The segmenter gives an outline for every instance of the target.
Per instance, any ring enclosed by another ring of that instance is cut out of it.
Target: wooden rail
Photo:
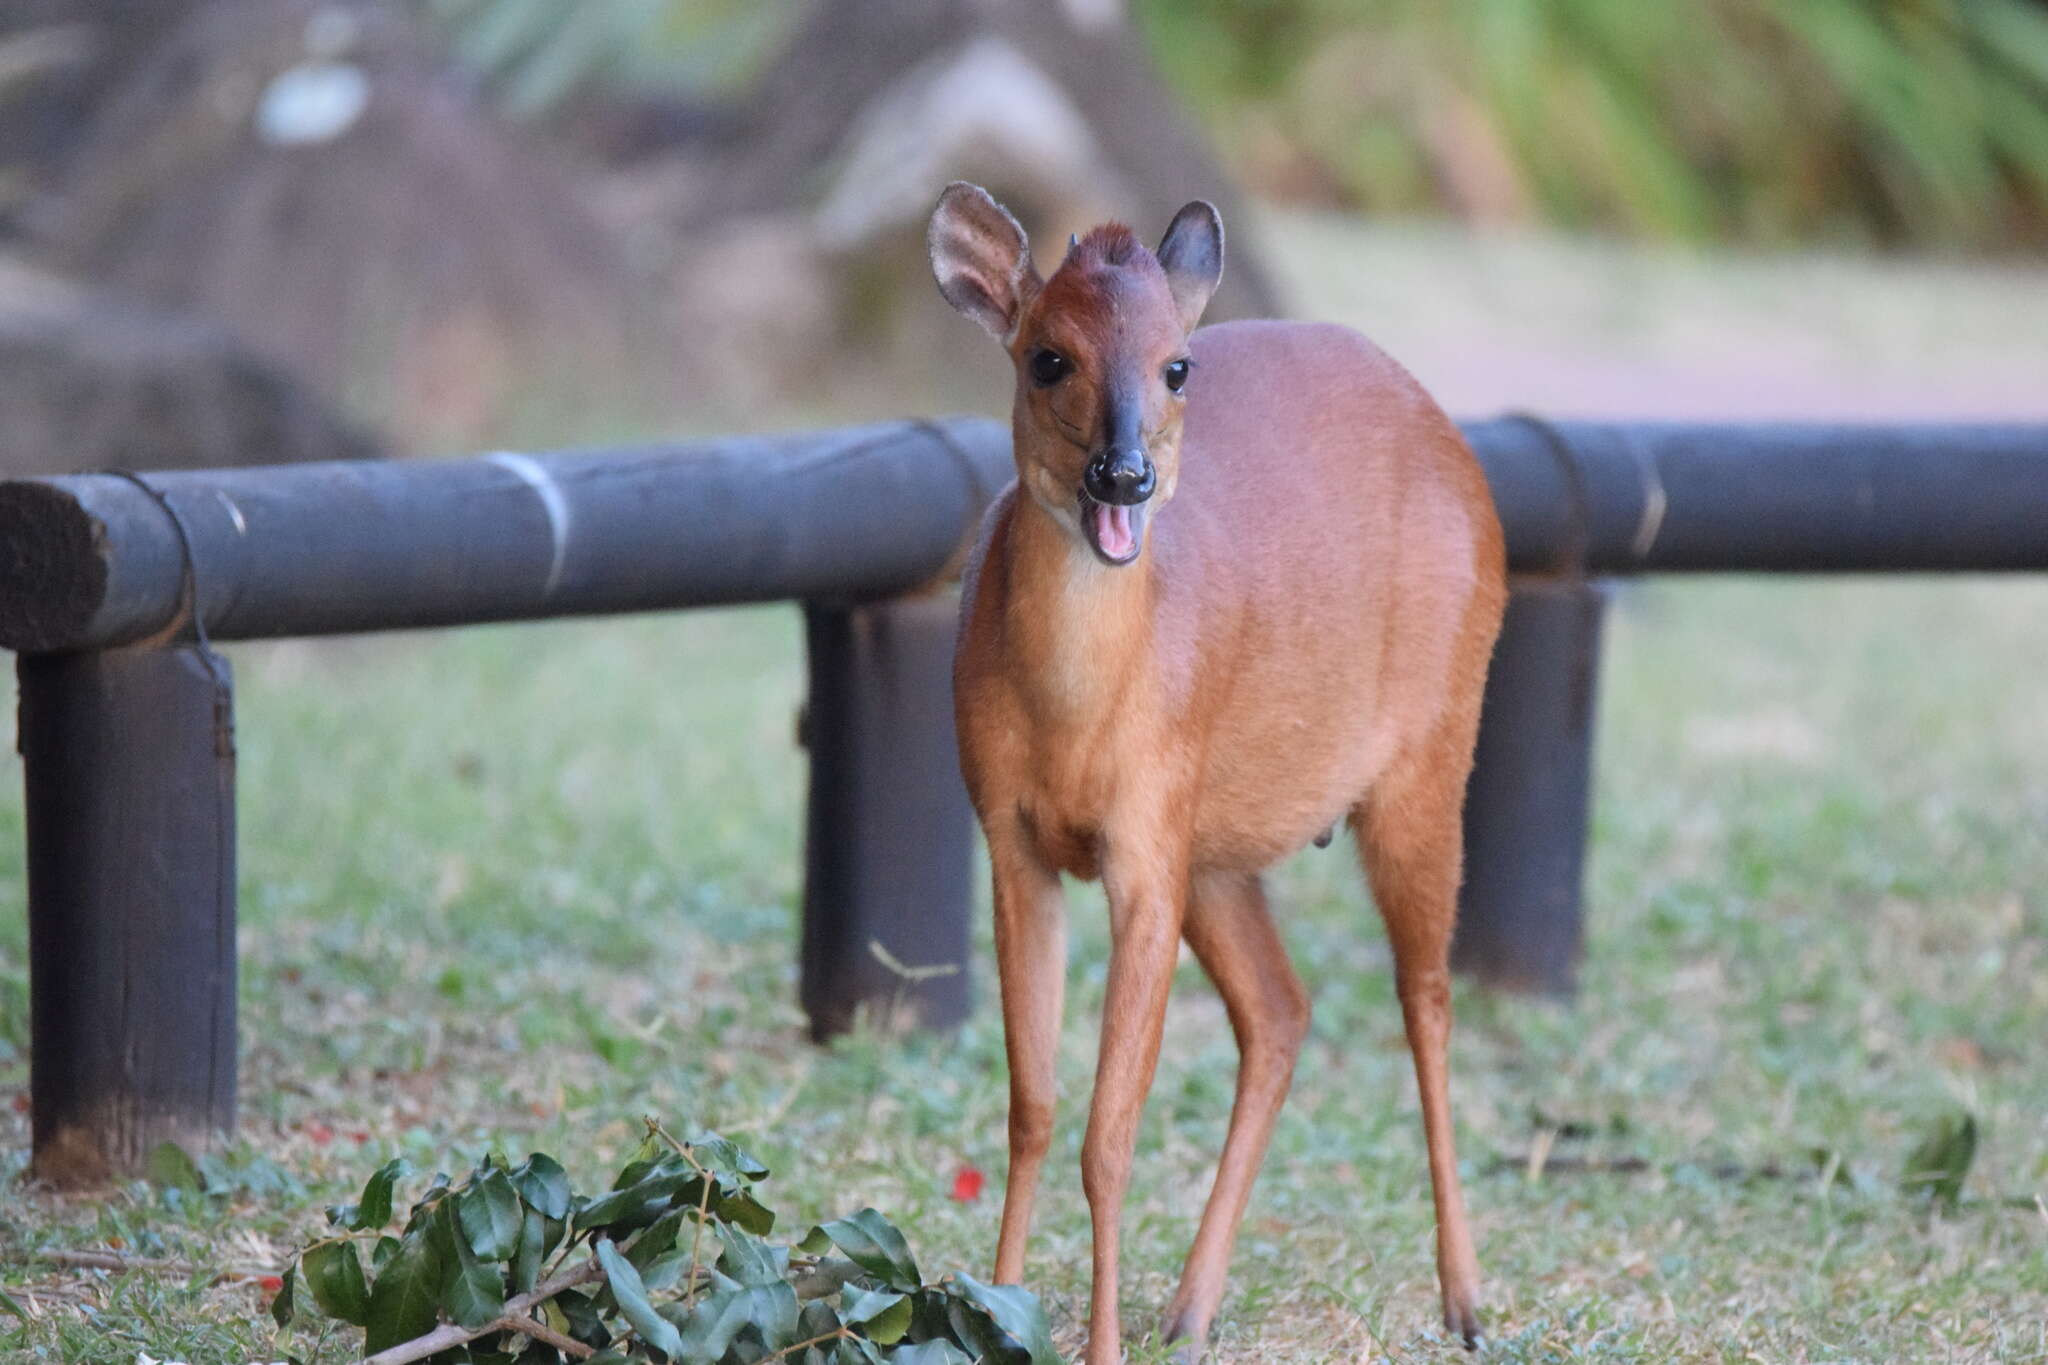
[[[965,971],[904,979],[868,948],[914,966],[965,964],[972,827],[953,756],[949,667],[955,607],[941,591],[985,507],[1011,475],[1006,429],[985,419],[953,419],[633,450],[18,480],[0,483],[0,646],[17,651],[27,812],[35,1171],[56,1182],[89,1183],[133,1169],[166,1137],[203,1146],[235,1121],[234,746],[230,671],[208,642],[794,599],[805,604],[810,690],[803,735],[810,752],[801,991],[817,1035],[843,1029],[863,1002],[907,1004],[932,1025],[958,1021],[968,1006]],[[1464,428],[1487,470],[1506,527],[1516,586],[1494,665],[1466,822],[1468,873],[1455,958],[1500,985],[1568,989],[1577,957],[1601,600],[1591,575],[1646,572],[2048,570],[2048,426],[1628,425],[1504,418]]]

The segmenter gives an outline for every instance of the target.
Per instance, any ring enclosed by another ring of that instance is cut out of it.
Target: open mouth
[[[1080,519],[1090,546],[1104,563],[1114,566],[1127,565],[1137,558],[1142,549],[1144,534],[1150,511],[1150,502],[1127,505],[1100,502],[1083,490],[1080,494]]]

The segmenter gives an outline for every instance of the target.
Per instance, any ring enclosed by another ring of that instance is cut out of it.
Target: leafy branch
[[[481,1329],[473,1330],[449,1322],[424,1335],[365,1358],[364,1365],[408,1365],[486,1335],[505,1331],[530,1337],[580,1360],[595,1356],[596,1348],[554,1331],[530,1316],[531,1310],[563,1291],[604,1277],[602,1270],[594,1261],[547,1280],[533,1290],[505,1301],[503,1314]]]
[[[413,1174],[402,1160],[373,1173],[357,1202],[327,1210],[334,1232],[306,1246],[285,1274],[271,1311],[282,1330],[304,1313],[363,1328],[365,1364],[559,1365],[570,1360],[606,1365],[643,1361],[698,1365],[973,1365],[1059,1365],[1037,1299],[1021,1288],[986,1285],[963,1273],[926,1284],[901,1233],[872,1208],[820,1225],[793,1246],[769,1241],[776,1216],[755,1193],[770,1171],[731,1141],[710,1132],[683,1141],[650,1117],[644,1141],[603,1194],[578,1194],[555,1158],[537,1152],[518,1165],[489,1156],[458,1186],[436,1173],[393,1236],[395,1189]]]

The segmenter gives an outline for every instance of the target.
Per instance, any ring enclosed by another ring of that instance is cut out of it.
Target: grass
[[[2026,1202],[2048,1189],[2048,1073],[2037,1062],[2048,997],[2048,719],[2037,690],[2048,643],[2048,585],[2026,580],[1770,583],[1727,579],[1632,587],[1617,603],[1606,657],[1586,988],[1572,1005],[1461,994],[1454,1088],[1497,1359],[2048,1360],[2048,1216]],[[237,649],[242,753],[242,1132],[208,1197],[136,1186],[93,1200],[16,1189],[0,1208],[0,1285],[31,1317],[0,1319],[6,1359],[64,1361],[346,1359],[340,1338],[275,1340],[254,1287],[58,1271],[19,1259],[34,1246],[120,1246],[215,1265],[271,1266],[390,1153],[449,1170],[491,1146],[562,1153],[586,1180],[632,1143],[648,1110],[746,1135],[777,1172],[770,1201],[798,1221],[872,1202],[902,1219],[925,1265],[985,1268],[1000,1182],[969,1204],[949,1198],[956,1169],[1003,1170],[1004,1077],[984,932],[974,963],[982,1004],[959,1035],[894,1041],[872,1032],[811,1049],[792,1001],[801,765],[790,736],[801,676],[795,613],[775,610]],[[1435,1328],[1429,1209],[1416,1107],[1382,940],[1346,853],[1307,853],[1279,875],[1288,938],[1315,997],[1316,1027],[1239,1246],[1216,1354],[1233,1362],[1459,1358]],[[1147,1324],[1169,1294],[1226,1121],[1234,1055],[1220,1007],[1192,967],[1184,968],[1128,1212],[1127,1318]],[[1073,1000],[1062,1055],[1067,1109],[1031,1270],[1069,1348],[1085,1311],[1086,1209],[1074,1174],[1106,945],[1098,899],[1074,896]],[[1926,1124],[1959,1108],[1975,1113],[1986,1135],[1960,1207],[1948,1213],[1896,1190],[1895,1177]],[[10,781],[0,818],[0,975],[8,986],[0,1093],[26,1088],[17,799]],[[26,1117],[0,1105],[0,1172],[25,1164]],[[1543,1130],[1558,1131],[1550,1169],[1531,1180],[1526,1157]],[[1814,1147],[1837,1153],[1852,1182],[1807,1175]],[[1565,1157],[1644,1159],[1638,1172],[1572,1170]]]

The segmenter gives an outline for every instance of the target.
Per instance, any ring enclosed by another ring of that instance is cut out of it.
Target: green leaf
[[[470,1330],[480,1329],[503,1314],[505,1298],[502,1274],[493,1263],[472,1258],[458,1264],[443,1290],[441,1302],[451,1320]]]
[[[535,1152],[529,1155],[526,1161],[512,1171],[510,1178],[523,1199],[550,1219],[562,1220],[567,1218],[571,1195],[570,1183],[565,1169],[548,1154]]]
[[[542,1307],[557,1309],[560,1323],[550,1322],[575,1340],[594,1347],[602,1348],[610,1342],[612,1335],[605,1325],[602,1314],[593,1299],[579,1291],[572,1289],[561,1292],[546,1302]]]
[[[892,1345],[901,1340],[910,1325],[913,1307],[910,1298],[900,1293],[880,1291],[867,1291],[850,1286],[844,1291],[842,1313],[843,1320],[848,1326],[864,1327],[866,1336],[882,1345]]]
[[[270,1303],[270,1313],[278,1329],[288,1328],[294,1314],[297,1267],[292,1265],[286,1269],[281,1279],[281,1287]],[[10,1298],[6,1305],[26,1322],[26,1316]]]
[[[765,1236],[772,1232],[776,1215],[758,1201],[750,1191],[743,1189],[716,1201],[716,1213],[720,1218],[759,1236]]]
[[[1030,1365],[1028,1352],[1000,1329],[986,1313],[974,1305],[957,1297],[947,1297],[946,1302],[946,1335],[960,1343],[982,1365]]]
[[[800,1305],[793,1287],[785,1281],[770,1285],[752,1287],[746,1291],[751,1319],[771,1350],[778,1350],[799,1340],[796,1334],[800,1316]]]
[[[316,1305],[327,1316],[355,1326],[366,1325],[369,1307],[369,1293],[356,1247],[352,1241],[344,1239],[322,1243],[310,1248],[303,1254],[300,1264]]]
[[[683,1342],[674,1325],[657,1313],[645,1297],[645,1290],[637,1272],[609,1239],[600,1238],[595,1245],[596,1255],[606,1274],[610,1289],[622,1312],[644,1342],[672,1358],[683,1355]]]
[[[166,1140],[154,1147],[146,1157],[145,1174],[150,1183],[159,1187],[179,1189],[195,1193],[204,1193],[206,1186],[205,1179],[196,1162],[178,1143]]]
[[[404,1227],[404,1233],[408,1235],[435,1222],[442,1204],[450,1194],[449,1185],[450,1178],[447,1173],[437,1171],[433,1175],[427,1188],[413,1205]],[[452,1247],[449,1252],[452,1257]]]
[[[715,1229],[725,1249],[718,1262],[718,1268],[740,1286],[755,1287],[781,1283],[787,1278],[789,1253],[786,1247],[771,1245],[737,1227],[717,1223]]]
[[[798,1329],[800,1339],[810,1340],[825,1337],[839,1330],[842,1324],[840,1317],[832,1305],[822,1299],[817,1299],[803,1305],[800,1314]]]
[[[769,1169],[733,1142],[714,1132],[707,1131],[695,1136],[685,1144],[701,1164],[709,1168],[741,1177],[749,1181],[764,1180],[771,1174]]]
[[[450,1319],[471,1330],[481,1328],[503,1312],[504,1278],[495,1263],[479,1259],[463,1226],[456,1197],[439,1201],[428,1236],[443,1260],[445,1278],[441,1287],[440,1306]]]
[[[1963,1112],[1941,1116],[1931,1127],[1927,1135],[1908,1157],[1900,1187],[1907,1192],[1924,1191],[1952,1209],[1959,1198],[1962,1186],[1975,1157],[1978,1144],[1978,1128],[1973,1114]]]
[[[679,1284],[689,1264],[689,1250],[683,1247],[675,1247],[639,1267],[644,1287],[650,1292],[660,1292],[674,1287]]]
[[[946,1288],[960,1300],[980,1310],[1013,1345],[1027,1355],[1031,1365],[1061,1365],[1060,1358],[1051,1343],[1049,1328],[1036,1296],[1021,1286],[999,1286],[984,1284],[963,1272],[949,1278]]]
[[[686,1213],[678,1208],[671,1210],[635,1238],[625,1254],[638,1270],[644,1273],[649,1265],[676,1246]]]
[[[713,1365],[723,1357],[738,1334],[751,1325],[771,1351],[794,1344],[801,1313],[794,1290],[786,1281],[770,1285],[723,1287],[701,1298],[694,1309],[682,1315],[683,1325],[679,1358],[690,1365]],[[679,1305],[670,1314],[678,1314]]]
[[[548,1251],[547,1242],[547,1219],[539,1210],[528,1207],[523,1213],[519,1244],[512,1261],[513,1286],[516,1293],[525,1293],[534,1287]]]
[[[678,1194],[695,1185],[696,1175],[679,1157],[654,1167],[634,1182],[597,1199],[574,1214],[574,1226],[579,1231],[602,1227],[617,1232],[647,1225],[657,1220]],[[695,1205],[694,1193],[687,1202]]]
[[[509,1259],[518,1251],[523,1212],[519,1195],[505,1172],[494,1167],[472,1181],[454,1198],[462,1233],[477,1256],[489,1261]]]
[[[326,1213],[331,1223],[357,1231],[382,1229],[391,1221],[393,1194],[396,1183],[410,1173],[410,1165],[401,1157],[387,1163],[371,1176],[356,1204],[330,1206]]]
[[[850,1259],[891,1288],[910,1293],[921,1287],[921,1278],[904,1238],[883,1215],[871,1208],[864,1208],[847,1217],[820,1225],[819,1230]]]
[[[430,1331],[437,1323],[440,1290],[448,1269],[430,1240],[425,1226],[408,1233],[377,1275],[369,1296],[364,1355],[371,1355]]]
[[[909,1335],[917,1341],[941,1336],[951,1338],[952,1331],[950,1309],[958,1305],[958,1301],[943,1284],[935,1284],[922,1289],[911,1296],[913,1304],[913,1321]]]
[[[889,1352],[886,1358],[890,1365],[973,1365],[974,1358],[943,1338],[924,1342],[899,1346]]]
[[[670,1354],[686,1365],[715,1365],[725,1354],[735,1336],[749,1324],[751,1306],[746,1288],[732,1288],[712,1292],[700,1298],[684,1316],[676,1350]]]
[[[646,1132],[637,1146],[627,1168],[629,1172],[634,1165],[651,1166],[665,1160],[676,1160],[666,1142],[651,1128]],[[636,1173],[629,1179],[623,1178],[615,1184],[614,1188],[619,1188],[639,1178]]]

